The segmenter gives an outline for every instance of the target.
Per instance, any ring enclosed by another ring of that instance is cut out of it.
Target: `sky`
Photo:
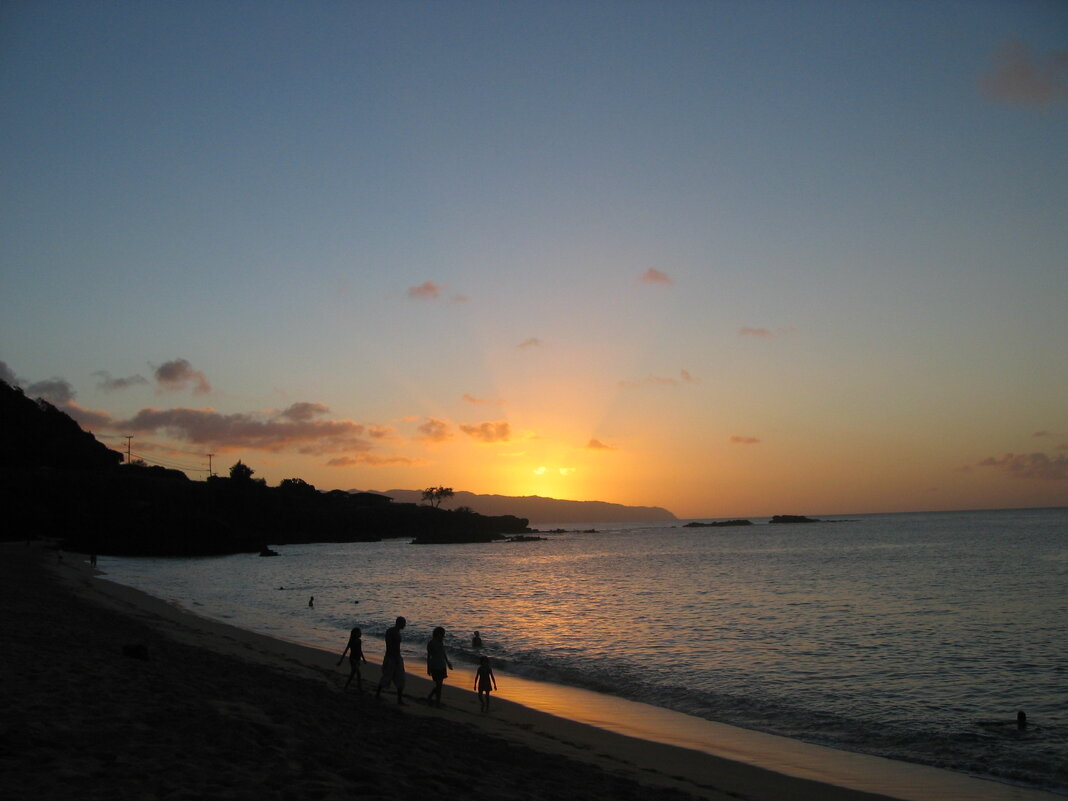
[[[270,484],[298,476],[324,490],[451,487],[457,490],[663,506],[686,518],[1068,505],[1068,8],[1064,2],[715,2],[0,2],[0,377],[62,408],[109,446],[202,478],[242,460]]]

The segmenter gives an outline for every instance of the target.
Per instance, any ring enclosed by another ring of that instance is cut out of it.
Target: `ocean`
[[[353,625],[363,628],[365,651],[378,662],[385,630],[398,615],[406,616],[405,647],[410,669],[419,669],[432,628],[444,625],[451,661],[473,668],[479,653],[489,655],[507,698],[507,676],[583,688],[715,721],[828,746],[935,766],[1032,788],[1068,794],[1068,508],[847,516],[813,524],[768,526],[766,518],[751,518],[756,525],[736,528],[685,528],[685,522],[538,525],[539,530],[584,528],[543,535],[543,541],[413,547],[408,541],[280,546],[278,558],[243,555],[193,559],[101,558],[99,565],[109,579],[147,591],[200,614],[264,634],[340,652]],[[1022,732],[1015,727],[1016,712],[1025,710],[1029,724]],[[480,652],[470,646],[475,629],[484,641]]]

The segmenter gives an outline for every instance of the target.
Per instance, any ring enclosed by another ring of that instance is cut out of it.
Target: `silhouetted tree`
[[[231,480],[242,482],[250,482],[255,471],[240,460],[232,465],[229,471]]]
[[[438,488],[431,487],[424,490],[422,494],[422,501],[430,503],[434,508],[439,507],[442,502],[447,499],[453,497],[454,493],[453,488],[439,486]]]
[[[299,477],[282,479],[279,485],[279,489],[285,492],[300,495],[308,496],[317,494],[316,488]]]

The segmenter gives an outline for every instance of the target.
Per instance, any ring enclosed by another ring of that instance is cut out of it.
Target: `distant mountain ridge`
[[[531,525],[542,523],[630,522],[676,520],[676,516],[664,507],[634,506],[598,501],[582,501],[564,500],[538,496],[507,496],[456,491],[454,496],[442,504],[442,508],[468,507],[479,514],[488,515],[512,515],[530,520]],[[392,498],[398,503],[421,503],[422,490],[391,489],[386,491],[372,491]],[[362,490],[348,490],[355,493]]]

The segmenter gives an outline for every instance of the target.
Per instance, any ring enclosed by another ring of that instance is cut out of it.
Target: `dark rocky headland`
[[[21,390],[0,381],[0,496],[6,520],[4,540],[54,538],[66,548],[88,553],[124,555],[207,555],[263,551],[268,544],[365,541],[404,537],[443,542],[489,541],[528,531],[528,520],[510,515],[480,515],[465,509],[449,510],[395,501],[374,493],[322,492],[298,478],[284,479],[278,487],[269,487],[248,468],[232,471],[233,477],[193,481],[179,471],[122,462],[122,456],[80,428],[74,420],[44,400],[27,398]]]

